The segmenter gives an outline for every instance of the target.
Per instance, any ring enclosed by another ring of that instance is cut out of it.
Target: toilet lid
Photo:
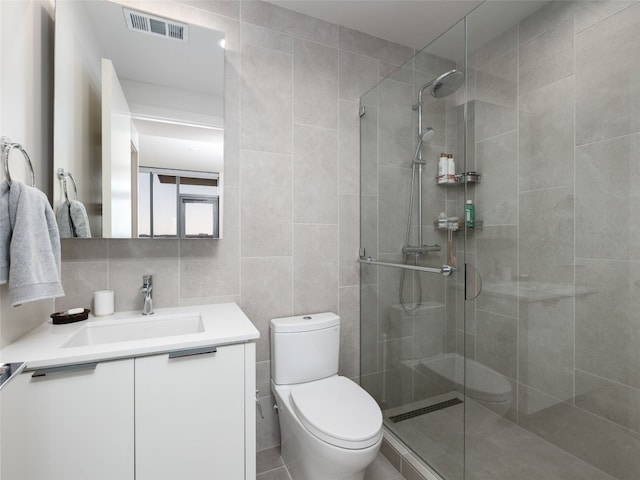
[[[380,438],[382,426],[382,415],[379,407],[372,397],[353,381],[341,376],[334,376],[325,379],[299,385],[292,388],[290,396],[293,409],[297,416],[306,428],[318,438],[326,442],[339,447],[350,449],[362,449],[374,445]]]

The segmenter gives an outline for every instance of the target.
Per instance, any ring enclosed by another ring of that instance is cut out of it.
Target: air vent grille
[[[188,25],[179,23],[175,21],[128,9],[123,7],[127,27],[131,30],[151,35],[182,41],[188,41]]]

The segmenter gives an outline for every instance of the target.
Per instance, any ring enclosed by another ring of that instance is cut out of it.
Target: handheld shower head
[[[416,162],[420,153],[420,150],[423,144],[424,143],[429,141],[433,138],[435,134],[435,130],[431,127],[427,127],[421,134],[414,154],[412,162]]]
[[[435,130],[431,127],[427,127],[422,133],[420,136],[420,143],[424,143],[429,141],[433,138],[435,134]]]

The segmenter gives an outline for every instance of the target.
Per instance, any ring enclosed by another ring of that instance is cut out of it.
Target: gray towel
[[[9,257],[11,233],[11,228],[9,218],[9,189],[8,184],[5,180],[0,183],[0,285],[8,283],[9,273]]]
[[[60,205],[56,211],[56,218],[61,238],[70,238],[74,237],[83,238],[91,238],[91,234],[89,222],[85,207],[80,201],[74,200],[70,201],[66,201]]]
[[[57,208],[56,213],[56,219],[59,231],[60,237],[63,238],[71,238],[74,236],[73,233],[71,220],[70,215],[70,204],[65,201]]]
[[[88,216],[84,205],[79,201],[73,199],[70,203],[70,214],[75,233],[75,237],[84,238],[91,238],[91,234]]]
[[[60,238],[54,214],[45,195],[36,188],[27,186],[17,181],[13,181],[9,190],[9,216],[11,228],[9,283],[12,306],[17,306],[24,303],[41,299],[64,296],[61,280]]]

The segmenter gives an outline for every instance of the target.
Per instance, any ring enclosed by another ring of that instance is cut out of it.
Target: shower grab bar
[[[455,267],[445,264],[439,268],[409,265],[401,263],[387,262],[382,262],[370,257],[360,256],[359,261],[360,263],[378,266],[389,267],[421,272],[434,273],[440,274],[444,276],[449,276],[456,270]]]

